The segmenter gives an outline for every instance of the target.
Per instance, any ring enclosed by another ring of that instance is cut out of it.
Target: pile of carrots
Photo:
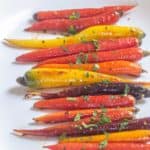
[[[124,6],[111,6],[99,8],[92,8],[76,9],[53,11],[41,11],[34,14],[35,22],[24,31],[33,32],[41,31],[68,35],[61,38],[51,39],[5,39],[8,45],[29,49],[33,50],[15,58],[16,62],[21,64],[32,63],[36,63],[36,65],[22,76],[17,78],[17,82],[31,89],[26,93],[26,98],[40,97],[39,101],[35,102],[33,108],[40,109],[59,110],[56,112],[33,118],[36,123],[54,124],[46,128],[30,130],[31,129],[15,129],[14,132],[21,136],[56,137],[60,136],[58,144],[44,147],[53,150],[96,150],[100,149],[113,150],[150,150],[150,145],[147,143],[150,142],[150,118],[135,119],[135,114],[137,110],[135,107],[136,102],[145,97],[150,97],[150,89],[149,91],[150,82],[136,81],[133,79],[128,79],[128,76],[139,77],[145,70],[136,62],[150,54],[148,51],[144,51],[139,47],[145,34],[141,29],[134,27],[113,25],[128,11],[134,8],[135,6],[122,5]],[[51,90],[56,87],[55,91]]]

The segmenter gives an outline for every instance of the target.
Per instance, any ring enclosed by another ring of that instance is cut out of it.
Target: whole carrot
[[[130,48],[117,50],[113,51],[108,51],[104,52],[104,51],[101,52],[85,53],[76,54],[68,56],[59,57],[59,60],[58,58],[54,58],[43,61],[38,64],[40,65],[53,63],[58,64],[75,63],[95,63],[108,61],[121,60],[132,61],[136,61],[140,60],[143,56],[143,53],[141,49],[139,48],[133,47],[135,48]]]
[[[56,112],[51,114],[47,114],[42,116],[33,118],[33,120],[34,120],[39,123],[56,123],[70,121],[75,121],[79,120],[83,118],[90,117],[94,115],[100,115],[98,114],[102,113],[102,109],[83,109],[85,110],[80,110],[64,111]],[[133,107],[129,107],[125,108],[119,108],[111,109],[107,109],[107,112],[110,113],[114,111],[116,111],[116,109],[119,109],[123,111],[127,111],[132,114],[135,110],[135,108]]]
[[[89,8],[73,9],[60,10],[48,11],[40,11],[34,14],[34,19],[39,21],[43,20],[52,19],[75,19],[88,17],[93,16],[100,14],[103,14],[107,12],[114,11],[127,11],[132,9],[136,6],[132,5],[119,5],[121,6],[117,5],[119,6],[108,6],[100,8]]]
[[[59,144],[47,146],[44,148],[48,148],[50,150],[77,150],[77,149],[80,150],[84,150],[82,149],[89,150],[104,150],[102,149],[109,150],[128,150],[126,149],[131,150],[148,150],[150,149],[150,145],[148,144],[132,143],[109,143],[104,146],[101,146],[104,144],[92,143],[61,143],[63,144]]]
[[[134,130],[132,131],[125,131],[113,133],[108,134],[107,140],[110,142],[138,142],[145,143],[149,141],[150,139],[150,130]],[[63,143],[73,142],[78,143],[78,142],[83,143],[81,142],[85,143],[83,142],[90,143],[88,142],[94,143],[92,142],[97,143],[101,141],[105,140],[106,136],[107,135],[101,134],[99,135],[88,136],[76,137],[71,137],[60,139],[60,142]]]
[[[106,108],[103,112],[95,116],[95,115],[91,117],[84,118],[74,122],[69,122],[52,126],[47,128],[31,130],[25,129],[27,130],[22,129],[20,130],[16,129],[14,130],[16,134],[23,136],[23,135],[40,136],[59,136],[66,132],[67,136],[70,132],[70,129],[73,132],[77,130],[84,130],[84,128],[92,128],[94,129],[105,124],[110,124],[112,122],[120,120],[128,119],[132,119],[133,115],[133,114],[127,111],[123,111],[123,110],[116,109],[116,111],[111,112],[107,112],[107,110]]]
[[[138,130],[144,129],[144,130],[148,129],[149,131],[150,127],[150,118],[146,118],[130,120],[123,119],[123,117],[121,121],[110,122],[108,124],[109,119],[105,115],[105,122],[103,125],[98,123],[100,122],[89,122],[89,119],[82,119],[80,121],[71,123],[67,123],[59,125],[57,125],[47,128],[31,130],[20,130],[16,129],[14,130],[17,135],[22,136],[26,135],[39,136],[51,137],[52,136],[59,136],[65,133],[65,135],[70,136],[77,136],[90,135],[101,134],[105,132],[114,132],[121,131],[136,130],[140,129]],[[117,114],[117,116],[120,116],[122,114]],[[91,121],[91,117],[90,120]],[[84,122],[82,121],[84,120]]]
[[[135,101],[134,97],[130,96],[126,96],[114,95],[116,96],[108,95],[102,95],[98,96],[88,96],[86,99],[88,100],[85,100],[85,97],[70,97],[66,98],[52,99],[44,101],[44,100],[39,101],[34,104],[34,107],[40,109],[62,109],[66,110],[79,109],[96,108],[103,107],[111,108],[120,107],[130,107],[134,106],[135,102]]]
[[[112,95],[121,94],[128,94],[132,95],[137,99],[135,100],[140,100],[144,97],[150,97],[150,90],[141,86],[132,84],[124,83],[112,83],[108,81],[110,80],[105,80],[105,82],[94,84],[83,86],[74,87],[70,87],[66,89],[57,90],[57,92],[55,89],[55,92],[50,89],[28,91],[26,95],[26,98],[30,98],[35,96],[37,97],[41,97],[45,99],[55,98],[70,97],[75,97],[85,95],[101,95],[108,94],[106,95],[114,94]]]
[[[70,68],[75,69],[80,69],[92,71],[97,72],[108,74],[115,75],[125,75],[138,76],[142,73],[142,69],[140,65],[136,63],[127,61],[119,60],[117,61],[111,61],[99,63],[93,64],[48,64],[38,65],[33,68],[63,68],[72,69]]]
[[[97,40],[104,39],[116,39],[124,37],[134,37],[142,39],[145,35],[144,33],[141,29],[134,27],[121,26],[109,25],[100,25],[98,26],[90,27],[86,29],[75,35],[70,36],[66,37],[59,38],[53,39],[5,39],[5,40],[7,43],[8,44],[19,47],[30,48],[51,48],[63,46],[67,46],[68,45],[82,43],[84,39],[85,42],[92,41],[93,39]]]
[[[88,27],[96,25],[108,25],[116,23],[120,18],[123,14],[123,12],[121,11],[113,11],[115,12],[110,12],[106,13],[91,17],[83,18],[75,20],[59,19],[50,20],[46,20],[34,23],[29,27],[24,30],[26,31],[45,31],[62,32],[72,34],[74,34]]]
[[[34,51],[27,53],[26,53],[22,55],[17,57],[16,60],[16,61],[20,63],[33,62],[37,62],[45,60],[51,58],[53,58],[61,56],[67,56],[73,54],[75,54],[83,52],[90,52],[99,51],[116,50],[125,48],[136,47],[140,44],[140,41],[136,38],[132,37],[128,37],[126,38],[113,39],[103,40],[94,40],[90,42],[83,43],[70,45],[69,46],[65,46],[56,48],[42,49],[38,49]]]

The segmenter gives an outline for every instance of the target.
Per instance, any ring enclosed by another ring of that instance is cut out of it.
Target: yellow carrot
[[[108,39],[126,37],[132,37],[143,38],[144,36],[144,32],[140,29],[135,27],[121,26],[105,25],[103,26],[96,26],[88,28],[73,36],[59,38],[53,39],[5,39],[6,42],[11,45],[19,47],[30,48],[49,48],[63,46],[73,44],[75,44],[87,41],[92,41],[93,39],[97,40],[98,39]]]
[[[63,69],[51,68],[53,69],[45,68],[38,68],[36,69],[32,69],[26,72],[24,76],[25,77],[20,77],[16,80],[21,84],[32,88],[49,88],[60,87],[77,86],[84,85],[101,82],[122,82],[140,84],[145,85],[149,85],[149,83],[141,82],[135,82],[132,80],[130,80],[113,76],[100,73],[82,70],[74,69]]]
[[[107,140],[110,142],[144,142],[150,140],[150,130],[135,130],[131,131],[125,131],[113,133],[109,133],[107,136]],[[60,143],[73,142],[92,142],[90,143],[94,142],[98,142],[102,141],[106,139],[106,135],[102,134],[104,135],[97,135],[89,136],[75,137],[67,138],[67,137],[62,139],[59,141]]]

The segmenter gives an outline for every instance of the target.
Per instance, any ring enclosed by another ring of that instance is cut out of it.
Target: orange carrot
[[[47,146],[44,148],[48,148],[50,150],[84,150],[82,149],[87,150],[150,150],[150,144],[146,144],[134,143],[108,143],[108,146],[106,143],[105,145],[102,143],[98,144],[100,143],[61,143],[63,144],[59,144]]]
[[[142,69],[140,65],[136,63],[127,61],[119,60],[121,61],[117,60],[119,61],[112,61],[99,63],[93,64],[43,64],[35,66],[34,68],[65,68],[72,69],[70,68],[75,69],[82,69],[92,71],[108,74],[117,75],[125,75],[138,76],[142,73]]]
[[[38,117],[32,119],[36,121],[36,122],[43,123],[57,123],[61,122],[72,121],[88,117],[102,113],[102,109],[86,109],[84,110],[78,110],[66,111],[62,111],[48,114]],[[123,111],[121,112],[126,112],[132,115],[135,110],[135,108],[133,107],[128,107],[126,108],[119,108],[111,109],[107,109],[107,112],[110,113],[114,111],[121,110]]]

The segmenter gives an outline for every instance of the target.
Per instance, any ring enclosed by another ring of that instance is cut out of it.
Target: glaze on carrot
[[[57,123],[61,122],[74,121],[79,120],[83,118],[90,117],[94,115],[99,115],[104,110],[100,109],[85,109],[83,110],[79,110],[65,111],[61,111],[53,113],[48,114],[41,116],[33,118],[33,120],[37,122],[38,123]],[[119,109],[120,110],[122,110],[122,112],[127,112],[131,114],[132,116],[134,111],[135,113],[135,108],[133,107],[128,107],[126,108],[119,108],[111,109],[107,109],[107,112],[110,113]]]
[[[69,122],[52,126],[47,128],[29,130],[27,129],[14,129],[15,133],[21,136],[26,136],[24,135],[31,136],[46,136],[44,137],[58,136],[63,135],[61,134],[66,133],[66,135],[68,135],[75,131],[81,130],[84,131],[84,128],[92,128],[94,129],[99,127],[100,126],[111,124],[113,122],[120,120],[128,119],[132,119],[133,115],[133,114],[127,111],[123,111],[118,109],[116,109],[116,111],[111,112],[107,112],[107,109],[104,110],[106,110],[105,114],[104,111],[99,115],[85,118],[81,119],[78,121],[73,122]]]
[[[121,60],[132,61],[136,61],[140,60],[143,56],[143,53],[141,49],[139,48],[137,48],[133,47],[135,48],[120,49],[120,50],[101,52],[85,53],[76,54],[68,56],[67,56],[56,58],[49,59],[41,62],[38,64],[41,65],[50,63],[60,64],[77,63],[78,63],[80,59],[80,63],[95,63],[108,61]]]
[[[150,129],[150,118],[146,118],[130,120],[124,120],[121,116],[121,121],[117,121],[109,123],[107,123],[103,125],[98,125],[94,123],[94,125],[91,121],[89,124],[89,119],[82,119],[77,123],[77,122],[61,124],[61,125],[54,126],[47,128],[31,130],[25,129],[27,130],[20,130],[16,129],[14,130],[17,135],[22,136],[28,135],[33,136],[44,136],[46,137],[59,136],[65,133],[65,135],[70,136],[76,136],[91,135],[104,133],[104,131],[107,132],[113,132],[122,131],[135,130],[140,129],[138,130],[145,129]],[[125,124],[122,128],[122,123],[123,125],[125,121],[127,121],[126,126]],[[119,115],[117,111],[117,116],[118,116],[122,115],[120,113]],[[83,120],[85,121],[83,122],[82,120]]]
[[[66,19],[62,19],[46,20],[38,22],[33,23],[30,27],[26,28],[25,31],[48,31],[64,33],[74,34],[82,30],[91,26],[100,25],[110,25],[116,23],[120,18],[123,14],[123,12],[121,11],[116,11],[112,12],[109,12],[95,16],[91,17],[83,18],[75,20]]]
[[[135,98],[131,96],[126,96],[114,95],[116,96],[110,95],[101,95],[99,96],[88,96],[87,100],[85,100],[85,97],[72,97],[62,98],[46,100],[41,100],[35,103],[34,106],[35,108],[42,109],[59,109],[68,110],[79,109],[96,108],[104,107],[108,108],[123,107],[130,107],[134,106],[135,102]]]
[[[119,5],[121,6],[117,5],[119,6],[108,6],[100,8],[89,8],[73,9],[60,10],[48,11],[40,11],[35,13],[33,17],[34,17],[34,19],[39,21],[43,20],[52,19],[69,19],[72,17],[70,16],[74,16],[77,17],[73,19],[75,19],[88,17],[100,14],[103,14],[107,12],[114,11],[127,11],[132,9],[136,6],[132,5]]]
[[[99,63],[93,64],[47,64],[39,65],[38,67],[38,65],[33,68],[37,68],[35,67],[40,68],[62,68],[71,69],[72,68],[76,69],[80,69],[92,71],[97,72],[108,74],[115,75],[127,75],[136,76],[140,76],[141,72],[142,74],[142,69],[140,65],[134,62],[125,61],[121,60],[121,61],[119,60],[117,61],[111,61]]]
[[[52,58],[63,56],[69,56],[67,55],[77,54],[83,52],[90,52],[99,51],[116,50],[126,48],[135,47],[139,47],[137,46],[141,43],[140,42],[137,38],[132,37],[129,37],[125,38],[114,39],[102,40],[94,40],[90,42],[83,43],[70,45],[68,46],[64,46],[55,48],[41,49],[37,49],[28,53],[26,53],[17,57],[16,60],[16,62],[20,63],[37,62],[42,61],[47,59]]]
[[[47,146],[44,148],[48,148],[50,150],[77,150],[77,149],[80,150],[104,150],[102,149],[109,150],[149,150],[150,148],[150,144],[146,144],[134,143],[108,143],[104,149],[99,143],[61,143],[63,144],[59,144]]]

